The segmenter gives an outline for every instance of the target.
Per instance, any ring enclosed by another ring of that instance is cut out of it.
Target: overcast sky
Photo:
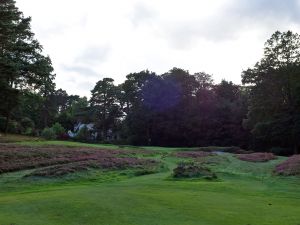
[[[163,73],[174,67],[178,67],[188,70],[192,73],[203,71],[212,74],[216,83],[224,78],[240,84],[242,70],[253,66],[262,56],[264,43],[276,29],[282,31],[290,30],[300,33],[300,0],[171,0],[45,0],[17,0],[17,5],[24,14],[32,17],[32,29],[40,43],[44,46],[44,52],[51,57],[55,71],[57,88],[65,89],[69,94],[90,95],[90,91],[97,81],[105,77],[112,77],[117,84],[123,82],[128,73],[148,69],[159,74]]]

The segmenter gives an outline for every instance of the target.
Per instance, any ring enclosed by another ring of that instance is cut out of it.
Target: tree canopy
[[[18,100],[21,92],[25,90],[35,91],[39,91],[45,95],[49,94],[49,91],[53,90],[55,85],[53,81],[54,76],[50,58],[42,54],[42,47],[36,39],[35,39],[30,27],[31,17],[24,17],[15,5],[15,1],[11,0],[1,0],[0,3],[0,60],[0,97],[1,113],[6,116],[7,120],[8,121],[12,111],[18,104]]]
[[[242,78],[243,83],[251,86],[251,90],[248,115],[245,124],[251,131],[255,139],[253,144],[258,146],[265,147],[277,146],[293,148],[296,153],[299,148],[298,138],[300,125],[299,120],[300,104],[299,106],[300,82],[300,36],[289,31],[281,33],[277,30],[265,44],[264,57],[256,64],[254,68],[243,71]]]

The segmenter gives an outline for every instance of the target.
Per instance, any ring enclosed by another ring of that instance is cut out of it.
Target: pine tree
[[[18,97],[23,90],[37,91],[41,92],[45,95],[54,88],[53,80],[55,76],[53,70],[50,58],[47,56],[42,55],[42,47],[35,38],[30,26],[31,18],[29,17],[24,17],[23,15],[15,5],[15,0],[0,0],[0,113],[7,118],[6,129],[12,111],[18,104]]]

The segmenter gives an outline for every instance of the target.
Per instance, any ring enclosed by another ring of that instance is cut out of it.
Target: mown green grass
[[[0,176],[0,225],[141,225],[300,225],[300,179],[296,177],[287,178],[274,176],[272,172],[275,165],[286,158],[282,158],[266,163],[252,163],[240,161],[230,154],[225,153],[213,160],[220,162],[208,165],[218,174],[218,181],[192,180],[185,180],[177,181],[170,179],[171,171],[179,160],[171,156],[159,157],[169,168],[158,173],[149,175],[135,177],[127,175],[121,172],[108,172],[95,171],[90,174],[78,174],[67,178],[54,180],[44,179],[27,179],[21,178],[26,171],[6,174]],[[85,144],[70,142],[39,142],[40,145],[45,144],[71,146],[87,146]],[[178,148],[160,148],[150,147],[150,149],[168,153],[179,150]],[[109,148],[125,148],[110,145]],[[95,147],[103,148],[103,145],[95,145]]]

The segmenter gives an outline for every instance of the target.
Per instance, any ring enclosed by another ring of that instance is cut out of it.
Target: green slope
[[[239,161],[230,154],[224,154],[219,165],[210,166],[218,175],[220,179],[214,182],[201,180],[177,181],[170,179],[171,170],[154,174],[136,177],[128,177],[115,172],[92,175],[89,179],[81,176],[77,179],[63,180],[31,180],[19,178],[26,172],[12,173],[0,176],[0,225],[134,225],[280,225],[300,225],[300,179],[275,177],[271,173],[275,164],[285,159],[283,158],[266,163],[251,163]],[[171,157],[167,157],[163,159],[169,168],[173,168],[177,160]],[[161,148],[157,150],[169,152],[174,150]]]

